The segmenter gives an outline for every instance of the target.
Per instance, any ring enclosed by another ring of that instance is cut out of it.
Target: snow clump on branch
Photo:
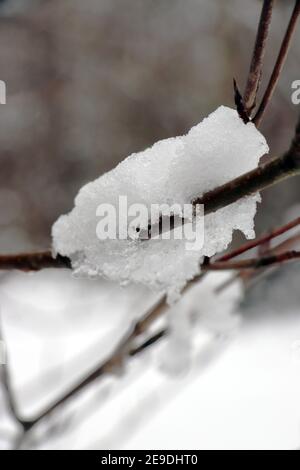
[[[183,136],[168,139],[158,142],[148,149],[131,155],[119,164],[116,168],[81,188],[75,200],[75,206],[69,214],[61,216],[53,226],[53,251],[71,259],[73,268],[77,275],[106,278],[124,284],[131,282],[142,283],[155,290],[167,293],[169,302],[176,300],[185,284],[199,273],[199,266],[204,256],[210,257],[226,249],[231,242],[233,230],[240,230],[249,239],[254,237],[254,219],[257,204],[260,200],[259,194],[244,198],[235,203],[204,217],[204,245],[196,249],[186,249],[186,239],[156,239],[152,238],[146,241],[137,240],[132,237],[100,240],[96,233],[99,220],[98,205],[108,204],[117,209],[116,226],[118,230],[120,196],[127,198],[127,207],[136,204],[142,204],[150,211],[153,204],[179,205],[190,204],[193,199],[202,195],[257,167],[260,159],[269,150],[265,139],[252,123],[244,124],[235,110],[222,106]],[[139,219],[138,230],[147,230],[149,220],[144,217]],[[192,221],[194,229],[203,222],[203,217],[198,215]],[[173,212],[175,216],[181,216],[180,210],[175,208]]]

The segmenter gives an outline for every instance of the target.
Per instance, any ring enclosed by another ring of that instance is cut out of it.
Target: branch
[[[247,243],[241,247],[221,257],[218,261],[225,262],[230,260],[235,257],[239,256],[252,249],[262,245],[274,239],[300,225],[300,217],[299,217],[285,225],[266,234],[258,238],[253,241]]]
[[[145,315],[145,317],[137,322],[134,327],[125,337],[109,358],[92,372],[89,374],[69,391],[44,410],[34,419],[30,421],[23,420],[22,422],[27,433],[42,420],[47,417],[54,411],[89,385],[97,380],[105,374],[115,374],[120,372],[124,366],[126,359],[138,355],[157,342],[167,334],[167,329],[160,330],[141,344],[135,347],[134,344],[139,337],[148,330],[151,325],[165,312],[168,307],[165,301],[165,296]],[[265,257],[239,261],[235,262],[223,262],[217,261],[210,264],[204,263],[201,268],[205,271],[254,269],[258,269],[273,265],[279,264],[296,259],[300,259],[300,252],[294,251],[284,253]],[[185,289],[185,291],[194,284],[194,279]]]
[[[263,98],[260,106],[253,120],[256,126],[259,126],[261,122],[266,109],[268,105],[271,100],[275,90],[278,82],[289,51],[293,36],[295,32],[300,12],[300,0],[296,0],[295,6],[283,41],[272,75]]]
[[[227,183],[222,186],[211,191],[197,198],[192,201],[194,205],[200,204],[204,205],[205,215],[214,212],[231,204],[244,197],[249,196],[274,185],[292,176],[300,175],[300,119],[296,130],[296,134],[289,151],[282,156],[271,160],[263,164],[251,171]]]
[[[280,266],[280,264],[270,265],[264,268],[258,269],[253,269],[241,270],[236,273],[229,279],[224,282],[218,286],[215,292],[218,294],[231,285],[235,280],[240,279],[243,281],[245,288],[251,286],[254,282],[258,282],[262,278],[270,274],[270,270],[278,269]],[[285,251],[293,249],[293,247],[298,246],[300,241],[300,232],[299,232],[285,240],[274,247],[270,246],[268,250],[264,252],[264,256],[276,255],[284,252]],[[247,251],[236,250],[231,252],[233,257],[237,256],[243,252]],[[265,238],[261,237],[261,244],[257,247],[262,247],[264,243],[264,239]],[[278,236],[285,232],[278,231]],[[226,257],[224,257],[218,259],[219,262]],[[250,249],[254,247],[248,248]]]
[[[246,125],[250,120],[249,115],[249,114],[245,106],[244,100],[238,87],[237,83],[235,79],[233,79],[234,95],[234,99],[236,107],[236,109],[240,117]]]
[[[258,28],[256,40],[253,53],[246,87],[243,100],[245,109],[249,119],[251,114],[256,105],[256,99],[261,79],[262,74],[263,62],[269,30],[273,12],[274,0],[264,0],[262,11]]]
[[[205,215],[214,212],[231,204],[246,196],[249,196],[276,184],[292,176],[300,175],[300,117],[294,139],[288,152],[281,157],[276,158],[237,178],[197,198],[192,201],[193,205],[204,204]],[[71,262],[69,258],[58,255],[55,259],[49,251],[39,253],[28,253],[12,255],[0,255],[0,270],[6,270],[15,269],[23,271],[36,271],[47,268],[71,268]]]
[[[144,316],[142,319],[138,320],[134,326],[126,335],[111,355],[98,367],[75,385],[66,393],[54,402],[31,421],[22,420],[26,427],[26,432],[31,430],[35,426],[42,420],[51,414],[56,409],[92,383],[104,375],[109,374],[118,374],[123,367],[126,359],[137,355],[141,353],[165,335],[166,331],[163,330],[151,337],[141,344],[136,346],[135,343],[138,338],[145,333],[154,322],[167,310],[168,306],[166,303],[165,295],[158,300],[158,301]]]
[[[290,251],[276,255],[266,256],[238,261],[234,262],[215,262],[204,266],[201,268],[205,271],[215,271],[253,269],[258,269],[268,267],[274,265],[280,264],[289,261],[296,260],[300,259],[300,251]]]
[[[24,253],[12,255],[0,255],[0,270],[9,270],[14,269],[26,272],[31,271],[36,271],[47,268],[71,268],[71,263],[69,258],[58,255],[55,259],[50,251],[43,251],[45,252],[33,253]]]
[[[104,362],[72,388],[48,407],[32,420],[29,421],[23,420],[16,414],[18,422],[22,423],[25,435],[29,431],[50,414],[89,385],[97,380],[105,374],[114,374],[119,373],[124,366],[127,358],[137,356],[167,335],[167,329],[163,329],[148,338],[139,345],[136,345],[137,340],[152,326],[154,322],[164,314],[168,308],[165,297],[161,297],[157,302],[134,326],[127,334],[110,356]],[[188,283],[184,290],[185,294],[207,271],[222,270],[237,270],[241,271],[245,269],[260,269],[277,265],[282,263],[300,258],[300,253],[295,251],[283,253],[276,253],[275,249],[273,255],[230,263],[224,261],[230,260],[251,249],[279,236],[300,225],[300,217],[299,218],[261,237],[254,242],[247,243],[239,249],[231,252],[212,263],[208,263],[206,259],[201,267],[202,273]]]

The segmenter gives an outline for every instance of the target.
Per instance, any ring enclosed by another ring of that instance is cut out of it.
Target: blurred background
[[[18,0],[0,0],[0,78],[7,84],[7,105],[0,105],[0,253],[47,249],[51,244],[51,226],[58,216],[70,210],[79,187],[112,168],[129,154],[144,149],[158,140],[184,133],[221,104],[233,106],[233,76],[242,90],[248,71],[262,2],[258,0]],[[231,347],[225,342],[210,343],[202,331],[201,341],[205,345],[193,374],[179,383],[163,375],[149,356],[137,361],[120,381],[110,377],[79,397],[50,424],[45,437],[41,429],[27,446],[34,448],[267,448],[300,448],[300,368],[299,268],[292,266],[276,272],[250,290],[238,311],[244,321],[239,339]],[[9,356],[12,381],[22,415],[31,416],[54,399],[109,352],[134,318],[140,315],[156,297],[144,288],[123,289],[108,283],[93,283],[72,279],[68,273],[49,270],[38,274],[0,273],[0,310]],[[291,101],[292,82],[300,79],[300,33],[298,29],[281,81],[263,122],[262,129],[274,156],[281,154],[290,144],[299,110]],[[265,192],[256,220],[258,234],[299,215],[300,192],[298,179],[292,179]],[[265,88],[275,61],[294,1],[277,0],[271,29],[261,93]],[[12,448],[17,426],[12,420],[2,391],[0,395],[0,448]]]

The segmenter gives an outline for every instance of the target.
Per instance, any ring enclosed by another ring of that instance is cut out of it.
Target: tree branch
[[[296,131],[290,150],[281,157],[276,158],[237,178],[193,200],[192,202],[194,206],[203,204],[206,215],[216,211],[229,205],[246,196],[252,195],[293,176],[300,175],[300,116]],[[71,268],[71,262],[69,258],[58,255],[55,259],[49,251],[39,253],[28,253],[12,255],[0,255],[0,270],[6,270],[15,269],[23,271],[36,271],[47,268]]]
[[[261,165],[255,169],[227,183],[222,186],[211,191],[197,198],[192,201],[194,205],[204,205],[205,214],[209,214],[227,206],[246,196],[249,196],[276,184],[292,176],[300,175],[300,116],[299,121],[296,131],[296,134],[289,151],[282,156],[271,160]]]
[[[292,39],[295,32],[300,12],[300,0],[296,0],[295,6],[283,41],[275,66],[268,85],[260,106],[253,120],[253,121],[258,127],[262,120],[264,114],[268,105],[271,100],[275,90],[288,54]]]
[[[245,106],[244,100],[238,87],[237,83],[235,79],[233,79],[234,94],[234,98],[236,109],[240,117],[246,125],[250,120],[249,115],[249,114]]]
[[[234,250],[218,259],[218,261],[223,262],[228,261],[231,259],[241,255],[250,250],[268,242],[274,239],[300,225],[300,217],[299,217],[285,225],[270,232],[261,236],[253,241],[249,242],[235,250]]]
[[[81,380],[66,393],[44,410],[36,417],[32,420],[24,420],[21,422],[25,423],[26,431],[30,430],[42,420],[67,401],[96,380],[106,374],[118,374],[123,367],[127,357],[132,357],[141,353],[161,338],[165,334],[165,330],[156,334],[148,339],[140,345],[135,345],[138,338],[146,332],[149,328],[168,308],[165,296],[162,296],[141,319],[137,321],[131,330],[124,337],[111,355],[99,366],[82,380]]]
[[[128,357],[133,357],[141,353],[161,339],[167,334],[167,329],[163,329],[151,336],[139,345],[135,345],[138,338],[147,331],[152,324],[166,311],[168,307],[165,301],[165,297],[162,297],[141,320],[137,321],[132,330],[127,334],[107,360],[89,374],[69,391],[53,403],[32,420],[28,421],[22,420],[25,431],[28,432],[41,421],[48,416],[54,411],[89,385],[97,380],[105,374],[118,374],[123,368]],[[259,269],[293,260],[300,259],[300,252],[296,251],[290,251],[284,253],[234,262],[224,262],[218,261],[211,263],[205,263],[201,266],[204,271],[229,270]],[[185,291],[193,285],[196,280],[192,280],[185,289]]]
[[[43,251],[45,252],[31,253],[25,253],[9,255],[0,255],[0,270],[9,270],[14,269],[26,272],[31,271],[36,271],[47,268],[71,268],[71,263],[69,258],[58,255],[56,258],[53,257],[51,251]]]
[[[113,374],[119,372],[125,364],[126,358],[136,356],[155,344],[167,334],[167,329],[163,329],[151,336],[140,344],[136,345],[137,340],[148,331],[155,321],[159,318],[167,311],[168,307],[165,296],[162,296],[151,308],[134,326],[126,335],[108,359],[94,370],[62,396],[41,412],[38,416],[31,420],[21,419],[16,411],[15,403],[13,405],[14,415],[16,419],[22,426],[24,430],[23,436],[41,421],[66,402],[89,385],[97,380],[104,375],[109,373]],[[234,263],[230,263],[226,262],[244,253],[249,250],[275,238],[300,225],[300,217],[293,221],[259,238],[253,242],[250,242],[211,263],[204,262],[202,266],[202,273],[193,280],[190,281],[184,290],[185,294],[207,271],[222,270],[255,270],[277,265],[292,260],[300,258],[299,252],[293,251],[282,253],[278,253],[274,250],[271,256],[238,261]],[[13,396],[10,392],[9,396]]]
[[[118,373],[124,366],[125,361],[127,357],[134,357],[142,352],[154,344],[167,334],[167,330],[163,329],[151,336],[139,345],[135,345],[139,337],[149,330],[156,320],[162,316],[167,311],[168,307],[165,296],[162,296],[151,308],[134,326],[126,335],[108,359],[102,364],[89,374],[69,391],[44,410],[34,419],[30,421],[21,420],[27,431],[28,431],[59,407],[86,387],[107,373]],[[282,253],[275,252],[270,256],[239,261],[235,263],[230,263],[226,262],[244,253],[249,250],[277,237],[300,225],[300,217],[293,221],[261,237],[254,242],[250,242],[211,263],[204,262],[202,266],[202,271],[225,270],[261,269],[273,265],[277,265],[300,257],[299,252],[293,251]],[[184,290],[184,294],[204,275],[203,271],[199,276],[188,283]]]
[[[266,256],[238,261],[234,262],[215,262],[208,265],[201,267],[205,271],[215,271],[253,269],[258,269],[268,267],[274,265],[280,264],[289,261],[296,260],[300,259],[300,251],[289,251],[276,255]]]
[[[249,73],[243,100],[245,109],[249,119],[251,114],[256,105],[256,99],[261,79],[262,73],[263,61],[265,53],[267,40],[271,21],[274,3],[274,0],[264,0],[262,11],[258,28],[257,35],[251,62]]]

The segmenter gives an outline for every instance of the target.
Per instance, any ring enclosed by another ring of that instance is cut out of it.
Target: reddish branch
[[[221,261],[212,263],[207,266],[204,266],[202,269],[206,271],[233,270],[252,269],[258,269],[268,267],[274,265],[280,264],[288,261],[300,259],[300,252],[296,251],[291,251],[283,253],[277,255],[265,256],[251,259],[241,260],[234,262],[223,262]]]
[[[256,105],[256,99],[261,79],[262,73],[263,62],[270,25],[272,17],[272,13],[274,4],[274,0],[264,0],[262,11],[255,44],[247,83],[243,100],[246,114],[250,118],[252,112]]]
[[[300,0],[296,0],[295,6],[283,41],[272,75],[260,106],[253,120],[253,121],[258,127],[261,122],[266,109],[273,96],[275,89],[280,77],[283,68],[287,57],[292,40],[293,36],[295,32],[300,13]]]
[[[270,232],[258,238],[253,241],[249,242],[235,250],[234,250],[227,254],[221,257],[218,261],[223,262],[228,261],[233,258],[239,256],[252,249],[260,246],[274,239],[300,225],[300,217],[299,217],[285,225]]]

